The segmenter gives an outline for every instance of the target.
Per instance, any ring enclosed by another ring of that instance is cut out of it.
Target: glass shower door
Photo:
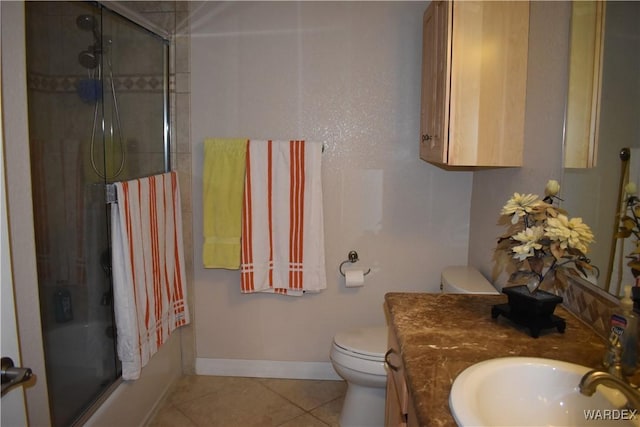
[[[167,104],[168,82],[167,65],[168,45],[164,40],[96,3],[82,2],[25,1],[27,41],[27,69],[31,166],[39,290],[48,388],[53,426],[67,426],[76,421],[120,377],[120,366],[116,353],[116,338],[112,301],[109,213],[105,190],[108,183],[164,172],[168,169]]]
[[[108,182],[120,181],[162,173],[169,170],[168,143],[168,96],[167,85],[168,65],[168,45],[164,40],[152,33],[108,10],[103,8],[102,19],[102,50],[103,54],[102,69],[103,99],[105,131],[103,135],[104,143],[106,178]]]

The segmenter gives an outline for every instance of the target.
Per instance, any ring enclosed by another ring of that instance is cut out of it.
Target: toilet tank
[[[442,271],[441,278],[441,291],[444,293],[482,294],[493,294],[497,295],[501,294],[496,289],[476,268],[469,266],[449,266]]]

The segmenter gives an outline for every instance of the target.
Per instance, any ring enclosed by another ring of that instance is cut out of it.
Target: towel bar
[[[109,204],[113,204],[118,202],[117,198],[117,194],[115,182],[114,182],[104,184],[105,192],[105,203]],[[147,178],[155,175],[151,175],[147,176],[137,177],[130,179],[140,179]],[[161,174],[169,173],[170,171],[165,172]]]
[[[354,263],[358,261],[359,261],[358,255],[357,252],[352,250],[348,254],[348,259],[342,262],[339,267],[339,270],[342,276],[346,276],[342,269],[343,265],[348,262],[350,263]],[[364,271],[364,275],[366,275],[370,273],[371,269],[369,268],[365,273]]]
[[[109,184],[105,184],[105,202],[108,204],[117,203],[117,195],[116,188],[115,184],[111,183]]]

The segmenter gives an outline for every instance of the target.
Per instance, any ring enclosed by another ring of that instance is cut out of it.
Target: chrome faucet
[[[613,388],[619,391],[627,398],[628,404],[632,409],[640,410],[640,390],[624,380],[604,371],[593,370],[586,373],[582,378],[579,385],[579,389],[582,394],[589,396],[591,396],[595,393],[597,386],[601,384],[605,386]]]
[[[609,347],[605,355],[603,362],[604,367],[608,369],[609,374],[615,377],[620,379],[624,379],[622,368],[622,346],[619,335],[612,331],[609,341]]]
[[[640,392],[637,387],[633,386],[627,381],[622,373],[621,363],[622,347],[618,335],[614,333],[609,340],[610,344],[605,360],[605,365],[608,369],[608,372],[596,370],[592,370],[586,373],[582,378],[579,385],[579,389],[581,393],[587,396],[591,396],[595,393],[597,386],[601,384],[605,386],[613,388],[621,392],[627,399],[627,406],[640,411]]]

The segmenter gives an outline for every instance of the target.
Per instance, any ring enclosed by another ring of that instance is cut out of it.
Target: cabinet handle
[[[390,362],[389,357],[394,351],[393,349],[389,349],[386,353],[384,359],[386,364],[394,371],[398,371],[399,369],[399,367],[395,366]]]
[[[425,142],[429,141],[430,140],[434,138],[432,136],[428,134],[424,134],[423,136],[422,134],[422,141]]]

